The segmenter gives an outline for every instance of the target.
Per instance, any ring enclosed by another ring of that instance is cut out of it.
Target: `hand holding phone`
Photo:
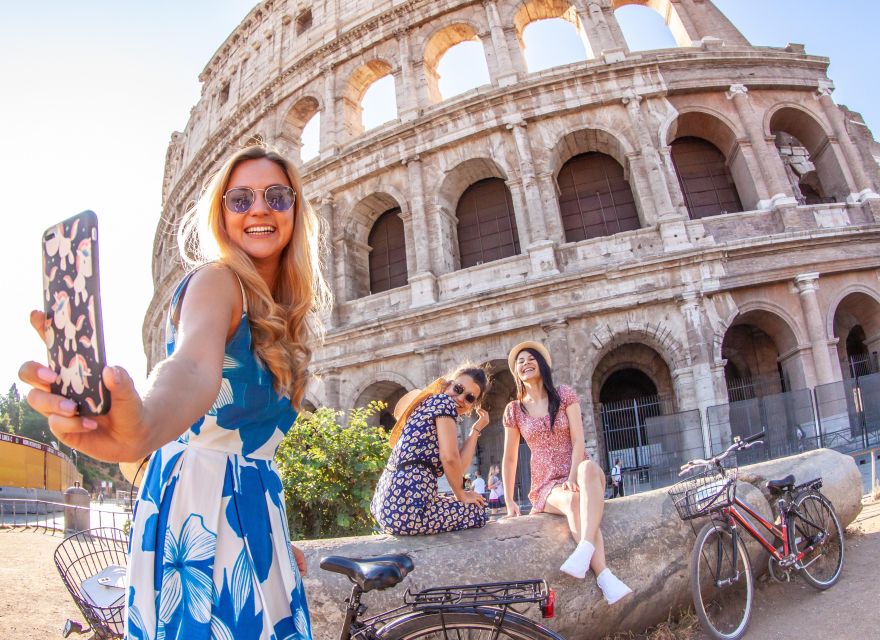
[[[49,365],[59,377],[51,386],[51,391],[76,402],[80,416],[104,415],[110,409],[110,395],[102,380],[102,371],[106,365],[101,314],[98,260],[98,218],[92,211],[85,211],[46,229],[42,239],[43,269],[43,296],[45,315],[43,334],[47,349]]]

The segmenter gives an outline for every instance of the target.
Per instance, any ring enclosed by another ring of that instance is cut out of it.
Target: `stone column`
[[[553,363],[552,369],[556,383],[572,384],[573,378],[570,367],[570,352],[568,328],[568,323],[564,320],[558,320],[541,325],[548,337],[546,345],[551,355]]]
[[[328,406],[338,410],[347,411],[353,407],[342,407],[341,371],[337,368],[331,368],[321,372],[320,374],[324,382],[325,396],[325,400]]]
[[[398,109],[398,118],[403,122],[410,121],[418,117],[419,107],[417,100],[418,94],[411,59],[410,43],[408,33],[402,29],[395,33],[398,42],[400,75],[395,84]]]
[[[687,218],[678,211],[673,204],[668,182],[665,176],[665,171],[644,119],[640,104],[643,98],[631,91],[622,101],[627,110],[631,125],[636,135],[647,174],[652,196],[651,200],[656,206],[659,231],[666,250],[682,249],[691,246],[685,225]]]
[[[438,298],[436,278],[432,270],[434,248],[426,213],[422,164],[420,157],[416,155],[402,161],[406,167],[409,187],[409,198],[412,220],[415,260],[415,272],[408,277],[411,290],[411,307],[417,307],[435,303]]]
[[[788,184],[781,172],[782,167],[774,146],[773,152],[776,158],[770,158],[770,150],[762,129],[759,118],[752,109],[748,96],[748,88],[743,84],[732,84],[726,94],[727,98],[733,102],[741,124],[745,130],[757,164],[758,174],[755,178],[761,200],[759,204],[759,208],[767,208],[781,203],[788,204],[796,204]]]
[[[338,148],[337,135],[337,106],[335,86],[335,71],[333,65],[328,63],[321,69],[324,80],[323,97],[324,108],[320,120],[320,158],[325,159],[336,154]]]
[[[519,168],[526,207],[525,215],[517,216],[517,224],[521,234],[521,243],[528,252],[531,263],[531,277],[537,277],[559,273],[555,255],[556,240],[548,233],[551,229],[555,231],[561,228],[561,221],[548,221],[544,224],[546,216],[543,210],[535,172],[530,143],[525,121],[521,120],[507,124],[507,129],[512,131],[519,164]],[[530,224],[534,220],[536,224]]]
[[[514,84],[518,81],[518,76],[512,60],[505,36],[503,27],[495,0],[484,0],[483,5],[486,12],[492,45],[494,51],[498,74],[496,80],[499,86],[506,86]]]
[[[341,297],[337,284],[337,267],[335,259],[335,251],[333,251],[333,233],[335,221],[335,204],[331,194],[325,194],[320,201],[319,215],[322,220],[322,231],[328,239],[327,245],[331,250],[331,254],[325,264],[325,278],[333,294],[333,303],[330,313],[324,320],[329,329],[339,326],[339,304]]]
[[[812,349],[812,355],[816,376],[816,384],[826,384],[834,381],[828,339],[826,335],[816,292],[818,288],[819,273],[806,273],[795,276],[795,285],[800,297],[801,305]]]
[[[873,191],[870,180],[865,172],[861,157],[850,137],[843,122],[843,117],[831,97],[833,85],[821,82],[818,91],[818,99],[832,128],[846,160],[846,167],[842,167],[846,175],[851,178],[851,186],[854,192],[847,198],[848,202],[862,202],[866,200],[880,198],[878,194]]]
[[[423,372],[422,381],[422,386],[425,386],[447,372],[439,370],[441,366],[440,359],[440,349],[436,347],[431,347],[415,352],[422,357]]]
[[[590,41],[590,46],[595,56],[603,58],[606,63],[616,62],[624,59],[628,49],[613,13],[613,8],[608,0],[599,0],[585,1],[581,0],[575,4],[579,16]]]

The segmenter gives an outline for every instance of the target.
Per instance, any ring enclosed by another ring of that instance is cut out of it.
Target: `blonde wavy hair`
[[[321,222],[303,195],[300,177],[291,163],[274,150],[262,145],[253,145],[240,150],[232,155],[208,181],[197,203],[184,214],[177,236],[181,256],[189,270],[211,261],[224,264],[238,276],[244,287],[255,354],[273,375],[276,392],[289,396],[293,406],[299,410],[304,396],[312,352],[308,344],[323,337],[322,315],[330,309],[331,295],[322,274],[321,261],[326,252],[325,243],[326,234],[321,232]],[[264,158],[276,164],[283,170],[296,194],[294,206],[294,228],[291,240],[282,253],[280,270],[272,291],[258,272],[250,257],[231,241],[225,227],[223,211],[223,198],[231,173],[240,163]]]

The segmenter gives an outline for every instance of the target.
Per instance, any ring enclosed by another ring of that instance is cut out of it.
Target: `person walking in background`
[[[503,501],[503,484],[500,475],[500,470],[498,465],[491,465],[489,472],[489,480],[488,484],[489,494],[489,506],[491,515],[496,515],[500,509],[504,506]]]
[[[509,352],[508,363],[517,385],[517,398],[508,404],[504,412],[505,439],[503,463],[503,478],[508,517],[520,516],[519,506],[513,501],[512,490],[517,465],[520,437],[524,438],[531,451],[531,489],[528,497],[532,504],[532,513],[545,512],[565,516],[577,547],[559,570],[582,580],[590,568],[596,573],[598,583],[608,604],[614,604],[632,592],[606,565],[604,546],[600,525],[604,508],[605,476],[601,468],[586,456],[580,405],[575,391],[567,385],[553,386],[550,354],[542,344],[530,341],[518,344]]]
[[[179,235],[180,256],[191,269],[173,293],[167,316],[167,358],[153,369],[144,398],[139,397],[127,373],[119,367],[105,367],[102,377],[113,397],[108,414],[92,418],[76,416],[73,403],[48,391],[55,371],[31,362],[23,365],[20,378],[34,387],[27,399],[35,409],[48,416],[51,430],[65,443],[99,460],[130,462],[151,454],[131,527],[125,638],[313,638],[300,571],[305,565],[301,552],[291,547],[282,484],[272,459],[277,447],[294,422],[305,391],[311,341],[320,331],[319,319],[330,296],[320,272],[319,222],[301,191],[300,180],[291,163],[263,146],[250,146],[232,155],[211,178],[194,208],[186,214]],[[43,314],[35,311],[30,318],[35,327],[43,327]]]
[[[482,477],[478,468],[474,473],[474,478],[472,481],[472,490],[479,495],[485,496],[486,488],[486,482]]]
[[[615,458],[614,465],[611,470],[611,478],[613,491],[612,498],[622,497],[624,494],[622,479],[622,470],[620,458]]]
[[[470,464],[476,450],[477,441],[489,421],[489,416],[478,404],[490,387],[485,369],[463,365],[450,376],[436,380],[424,390],[413,390],[399,401],[394,413],[397,421],[389,439],[393,449],[375,490],[370,509],[382,532],[397,535],[424,535],[484,526],[489,519],[483,496],[466,488],[464,471]],[[458,445],[457,417],[474,412],[479,416],[460,449]],[[445,474],[453,495],[438,493],[438,478]]]

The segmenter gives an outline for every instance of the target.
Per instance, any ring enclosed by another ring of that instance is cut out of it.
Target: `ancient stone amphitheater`
[[[256,6],[216,52],[201,74],[202,94],[184,131],[173,134],[164,171],[163,214],[155,237],[153,271],[155,293],[142,331],[151,367],[163,354],[163,316],[170,291],[182,274],[174,238],[175,225],[219,160],[257,135],[299,160],[304,127],[319,116],[319,153],[301,165],[309,199],[326,223],[332,253],[326,268],[337,300],[324,344],[316,352],[308,404],[347,408],[378,399],[390,402],[463,360],[494,362],[499,376],[489,402],[493,424],[479,445],[482,472],[501,457],[501,413],[514,387],[504,358],[518,340],[541,339],[552,349],[556,381],[572,383],[581,398],[588,447],[606,467],[614,456],[639,473],[632,482],[652,482],[648,473],[755,426],[721,407],[773,394],[784,397],[875,370],[880,342],[880,150],[858,114],[834,103],[827,58],[807,54],[801,45],[774,48],[752,45],[709,0],[265,0]],[[532,73],[525,63],[523,33],[532,21],[565,19],[584,43],[585,60]],[[440,95],[438,66],[447,50],[466,41],[481,45],[490,81],[453,97]],[[661,14],[678,47],[631,52],[614,12],[627,4],[642,4]],[[393,76],[397,117],[365,131],[361,99],[374,81]],[[809,420],[784,416],[802,441]]]

